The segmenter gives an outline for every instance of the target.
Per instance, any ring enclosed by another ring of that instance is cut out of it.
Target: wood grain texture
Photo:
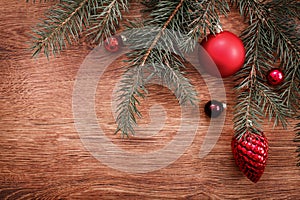
[[[200,148],[209,125],[209,120],[202,111],[203,106],[210,98],[203,79],[193,67],[189,66],[187,70],[187,75],[198,90],[201,101],[199,105],[201,118],[197,132],[193,142],[178,160],[166,167],[159,170],[143,174],[126,173],[108,167],[93,157],[84,147],[76,130],[72,110],[72,95],[77,73],[81,64],[92,48],[83,41],[65,51],[58,57],[49,61],[42,56],[37,60],[32,60],[28,51],[26,43],[29,39],[30,28],[35,25],[49,6],[47,3],[35,4],[15,0],[9,1],[0,0],[0,145],[0,199],[177,199],[300,199],[300,170],[295,166],[296,160],[295,145],[292,141],[294,134],[292,128],[295,122],[291,121],[290,127],[286,131],[279,128],[272,130],[272,124],[266,122],[264,128],[270,144],[268,165],[262,178],[257,184],[253,184],[244,177],[234,164],[230,146],[231,139],[233,132],[232,115],[235,98],[231,78],[225,79],[225,85],[228,105],[225,124],[222,134],[212,152],[202,160],[198,157]],[[162,148],[176,133],[179,125],[180,109],[174,96],[166,89],[153,85],[149,89],[150,93],[146,100],[142,102],[141,110],[145,117],[139,121],[142,127],[150,122],[149,109],[153,104],[161,104],[165,110],[167,117],[166,125],[154,138],[144,139],[138,136],[123,140],[117,135],[112,134],[116,127],[111,109],[112,93],[115,83],[122,75],[121,58],[114,62],[108,67],[98,85],[96,93],[96,113],[101,127],[107,136],[114,144],[128,151],[139,152],[147,152]],[[228,19],[222,18],[223,28],[239,34],[245,25],[234,8]],[[131,13],[126,15],[130,20],[140,16],[139,3],[134,3]]]

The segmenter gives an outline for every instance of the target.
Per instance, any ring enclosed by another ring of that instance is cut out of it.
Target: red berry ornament
[[[268,72],[268,74],[267,79],[269,84],[272,85],[278,85],[282,83],[284,79],[284,75],[282,71],[280,69],[276,68],[273,69]]]
[[[109,38],[107,38],[104,42],[104,46],[107,51],[112,52],[117,52],[120,48],[120,43],[119,38],[118,38],[114,36],[113,36]]]
[[[205,38],[201,43],[203,47],[207,52],[216,65],[218,69],[209,65],[204,66],[206,71],[210,74],[217,77],[221,75],[221,77],[227,77],[232,75],[240,69],[244,63],[245,59],[245,49],[243,44],[241,40],[234,34],[228,31],[222,31],[222,32],[215,34],[217,35],[209,34],[206,40]]]
[[[242,172],[246,175],[248,179],[255,183],[258,182],[264,171],[266,164],[266,163],[268,156],[268,142],[266,138],[262,132],[262,136],[256,134],[248,133],[246,133],[245,137],[243,137],[239,140],[238,140],[234,137],[232,141],[232,150],[236,164]]]

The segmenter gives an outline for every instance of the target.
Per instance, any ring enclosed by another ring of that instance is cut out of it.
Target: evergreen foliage
[[[46,19],[39,23],[35,29],[33,29],[32,46],[33,56],[37,56],[42,51],[48,58],[51,54],[55,55],[74,42],[78,41],[79,38],[84,30],[86,30],[86,34],[90,36],[89,38],[99,43],[105,38],[110,36],[115,32],[119,22],[122,17],[121,10],[127,10],[127,0],[105,0],[101,1],[97,0],[61,0],[45,14]]]
[[[247,131],[260,134],[260,123],[267,114],[270,120],[274,119],[274,125],[280,123],[286,128],[288,117],[296,113],[299,108],[299,80],[300,76],[299,59],[299,28],[296,21],[300,16],[298,11],[299,7],[299,3],[291,0],[283,1],[271,1],[264,4],[257,1],[249,0],[232,1],[232,3],[237,6],[244,17],[249,20],[249,27],[243,32],[241,36],[246,48],[246,61],[243,69],[238,72],[236,76],[239,83],[236,87],[238,95],[238,102],[235,109],[235,133],[238,138],[242,137]],[[279,88],[275,88],[267,85],[266,78],[266,73],[279,63],[280,67],[284,69],[285,76],[285,83]]]
[[[300,58],[299,37],[300,1],[288,0],[261,1],[255,0],[230,0],[230,6],[236,6],[249,24],[241,35],[246,49],[246,60],[242,69],[235,75],[237,84],[235,88],[237,92],[237,103],[235,107],[234,124],[235,136],[240,139],[247,132],[259,134],[262,130],[261,124],[265,117],[274,122],[274,126],[280,124],[285,128],[288,124],[287,119],[296,115],[299,110]],[[142,2],[145,6],[146,18],[138,22],[126,22],[127,28],[127,46],[133,50],[127,54],[127,69],[121,81],[121,88],[119,92],[119,99],[120,103],[117,108],[118,115],[117,120],[118,127],[116,132],[120,131],[124,137],[134,133],[134,128],[137,123],[136,117],[142,117],[137,107],[140,103],[139,99],[144,97],[147,92],[146,86],[150,79],[157,77],[174,90],[180,104],[188,103],[197,104],[197,93],[189,81],[184,75],[185,60],[183,54],[194,50],[199,38],[204,38],[209,32],[214,32],[214,24],[220,24],[219,15],[227,15],[229,8],[227,0],[205,0],[199,1],[177,0],[172,1],[158,0],[146,0]],[[46,19],[34,29],[32,48],[34,57],[42,52],[47,56],[58,53],[70,44],[78,40],[82,34],[87,35],[89,39],[98,44],[115,33],[123,20],[122,13],[130,11],[130,1],[122,0],[60,0],[46,15]],[[285,75],[285,82],[279,87],[274,87],[267,84],[266,77],[267,72],[276,66],[282,68]],[[297,125],[298,135],[295,140],[299,142],[299,124]]]

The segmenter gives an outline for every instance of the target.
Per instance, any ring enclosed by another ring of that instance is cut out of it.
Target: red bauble
[[[268,142],[266,138],[263,133],[260,135],[250,133],[246,133],[245,137],[243,137],[239,140],[238,140],[234,137],[231,144],[234,157],[236,164],[242,172],[246,175],[248,179],[255,183],[259,180],[263,173],[266,165],[266,163],[268,156]]]
[[[284,75],[282,71],[280,69],[276,68],[273,69],[268,72],[268,74],[267,79],[269,84],[274,85],[278,85],[282,83],[284,79]]]
[[[209,34],[207,38],[202,41],[201,44],[207,52],[216,65],[218,69],[209,65],[205,66],[206,71],[210,74],[214,76],[218,76],[227,77],[235,73],[243,66],[245,59],[245,49],[243,44],[241,40],[234,34],[228,31],[223,31],[215,35]]]
[[[119,51],[121,45],[120,44],[120,38],[114,36],[107,38],[104,42],[104,46],[107,51],[111,52],[115,52]]]

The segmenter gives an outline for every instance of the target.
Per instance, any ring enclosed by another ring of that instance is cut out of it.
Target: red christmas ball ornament
[[[284,75],[282,71],[280,69],[276,68],[273,69],[268,72],[267,79],[269,84],[272,85],[278,85],[282,83],[284,79]]]
[[[121,40],[121,38],[113,36],[108,38],[104,41],[104,46],[107,51],[111,52],[115,52],[119,51],[121,44],[120,38]]]
[[[265,168],[268,155],[268,142],[266,138],[262,132],[261,135],[254,134],[247,132],[245,136],[238,140],[234,137],[231,144],[233,154],[236,164],[243,173],[249,179],[254,183],[258,182],[263,173]]]
[[[222,31],[215,34],[209,34],[206,39],[201,42],[201,44],[216,65],[217,69],[210,65],[204,65],[205,70],[210,74],[217,77],[221,76],[222,78],[227,77],[232,75],[242,68],[245,60],[245,49],[243,44],[239,37],[232,33],[228,31]]]

